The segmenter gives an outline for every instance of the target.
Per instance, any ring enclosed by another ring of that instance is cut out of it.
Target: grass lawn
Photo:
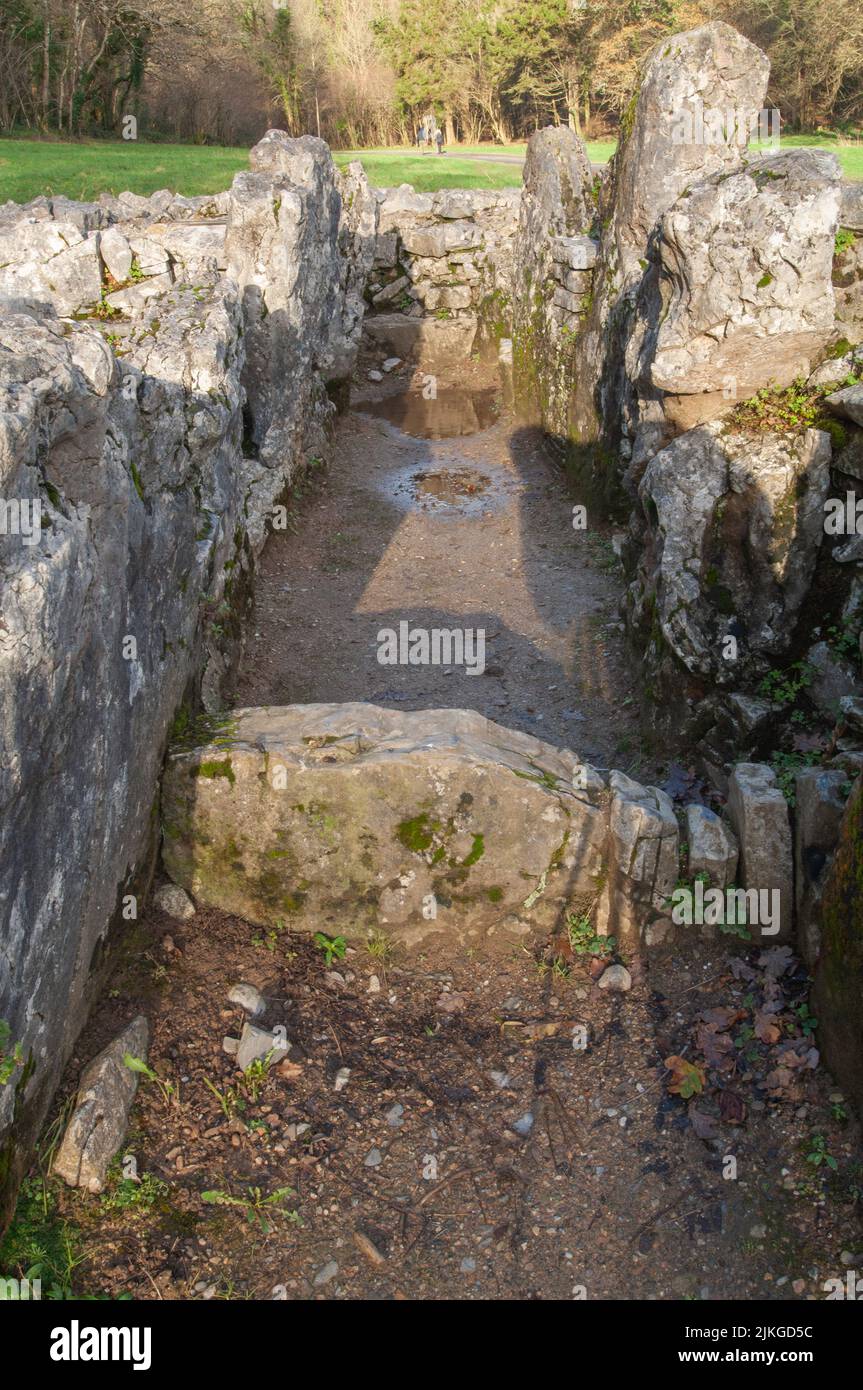
[[[0,201],[25,202],[40,194],[63,194],[74,199],[91,200],[103,191],[118,193],[126,190],[145,195],[164,187],[190,195],[215,193],[229,186],[235,172],[249,167],[247,149],[116,141],[84,141],[71,143],[5,138],[0,139]],[[489,145],[465,147],[439,157],[433,151],[421,154],[405,149],[333,152],[338,165],[360,158],[373,185],[386,186],[407,182],[426,192],[445,187],[503,188],[521,185],[521,165],[459,157],[470,154],[524,156],[525,144],[506,146]],[[841,146],[827,136],[783,136],[782,147],[811,146],[836,151],[847,178],[863,179],[863,144]],[[613,141],[589,142],[588,152],[594,163],[604,163],[614,151]]]

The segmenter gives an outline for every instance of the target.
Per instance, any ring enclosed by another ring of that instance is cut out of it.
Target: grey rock
[[[262,1029],[246,1021],[242,1030],[237,1053],[237,1065],[240,1071],[245,1071],[256,1061],[270,1059],[272,1065],[279,1060],[279,1054],[287,1051],[283,1036],[268,1029]]]
[[[840,223],[843,227],[859,232],[863,232],[863,184],[857,181],[843,182],[841,190]]]
[[[375,1167],[380,1166],[382,1159],[382,1155],[380,1150],[376,1148],[372,1148],[367,1154],[364,1160],[364,1165],[368,1167]]]
[[[109,1164],[125,1138],[129,1114],[138,1085],[138,1074],[125,1065],[123,1058],[128,1054],[145,1062],[149,1041],[149,1029],[145,1017],[139,1016],[87,1066],[80,1079],[75,1107],[53,1164],[53,1171],[70,1185],[95,1193],[103,1189]]]
[[[838,218],[840,168],[835,155],[803,149],[759,157],[740,171],[700,182],[672,206],[662,219],[660,253],[663,268],[673,277],[672,294],[657,334],[650,370],[651,385],[675,399],[664,407],[677,428],[690,429],[728,408],[727,387],[731,381],[735,399],[746,399],[768,381],[781,388],[807,374],[834,333],[832,273],[833,242]],[[717,322],[724,323],[721,336],[714,331]]]
[[[837,845],[846,802],[847,774],[843,771],[813,767],[801,769],[795,777],[795,816],[794,839],[795,863],[795,887],[798,945],[808,966],[814,969],[820,950],[819,905],[829,861]]]
[[[181,921],[188,920],[195,916],[195,908],[194,904],[185,890],[175,883],[167,883],[160,886],[153,895],[153,903],[156,908],[175,920]]]
[[[723,685],[738,683],[750,653],[773,657],[785,651],[808,589],[823,538],[823,505],[829,489],[830,441],[825,432],[810,429],[799,435],[765,434],[754,437],[728,432],[715,422],[684,433],[655,455],[645,470],[639,489],[652,537],[641,564],[644,591],[653,595],[663,637],[684,666]],[[740,643],[738,661],[725,660],[725,641],[733,618]],[[748,538],[744,553],[741,534]],[[704,556],[709,547],[711,563]]]
[[[339,1269],[338,1263],[334,1260],[330,1260],[316,1274],[313,1281],[314,1287],[323,1287],[330,1283],[337,1276]]]
[[[688,873],[691,880],[698,874],[707,873],[711,886],[725,887],[735,882],[738,858],[738,848],[736,840],[728,827],[714,812],[700,805],[690,805],[685,808],[685,833],[688,846]]]
[[[850,420],[858,426],[863,426],[863,384],[843,388],[827,397],[825,402],[837,415]]]
[[[735,765],[729,780],[728,812],[737,835],[740,849],[742,885],[746,890],[778,892],[779,920],[772,923],[770,936],[766,934],[762,925],[751,928],[754,939],[762,937],[765,943],[789,941],[792,936],[793,906],[793,866],[791,833],[787,803],[771,768],[764,764],[747,763]]]
[[[631,974],[626,967],[620,964],[615,964],[608,966],[597,982],[599,988],[616,992],[628,992],[632,986]]]
[[[238,982],[231,987],[227,996],[229,1002],[237,1005],[245,1011],[252,1020],[258,1017],[265,1011],[266,1002],[259,989],[255,986],[246,982]]]
[[[132,249],[126,237],[116,228],[111,227],[103,231],[99,238],[99,251],[108,273],[118,282],[124,282],[128,277],[132,266],[133,256]]]
[[[861,689],[858,673],[850,663],[841,657],[825,642],[818,642],[807,652],[806,663],[815,672],[806,693],[822,714],[834,720],[840,713],[841,703],[844,698],[858,696]]]

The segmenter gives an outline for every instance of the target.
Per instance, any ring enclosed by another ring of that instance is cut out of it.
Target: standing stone
[[[811,767],[798,772],[795,781],[795,885],[798,945],[809,968],[815,968],[820,948],[819,906],[829,862],[837,844],[846,803],[847,774],[840,770]]]
[[[625,360],[638,361],[643,340],[655,329],[663,309],[657,286],[648,294],[636,324],[635,300],[649,263],[651,242],[659,220],[687,188],[740,165],[746,144],[705,138],[703,113],[736,111],[756,117],[763,104],[770,69],[767,56],[726,23],[715,21],[658,43],[646,65],[643,81],[622,121],[622,138],[611,168],[614,192],[602,241],[591,314],[577,349],[571,428],[576,441],[589,444],[603,437],[613,448],[622,433],[633,436],[640,410],[623,369]]]
[[[793,913],[793,872],[791,833],[787,803],[771,769],[767,764],[742,763],[735,766],[729,780],[728,810],[740,844],[742,886],[747,890],[778,891],[779,915],[772,922],[772,935],[761,938],[759,926],[751,928],[754,940],[763,939],[765,944],[790,941],[792,937]]]
[[[669,902],[678,874],[678,827],[672,804],[668,796],[658,788],[641,786],[619,771],[610,773],[609,787],[612,797],[609,818],[608,872],[597,909],[597,931],[599,935],[613,936],[623,950],[638,950],[647,927],[669,917]],[[654,929],[650,939],[659,941],[664,933]]]
[[[688,873],[691,881],[699,873],[708,873],[710,886],[723,888],[735,883],[738,860],[738,845],[732,833],[719,816],[709,809],[700,805],[691,805],[685,808],[686,836],[688,847]]]
[[[583,140],[567,127],[550,127],[536,132],[528,141],[523,188],[514,250],[513,323],[514,359],[516,393],[523,408],[554,433],[565,434],[570,383],[560,339],[561,315],[554,310],[553,295],[555,286],[552,237],[586,236],[595,221],[596,209],[592,195],[593,175]]]
[[[863,1010],[860,1005],[863,988],[863,846],[863,778],[859,776],[843,816],[838,847],[825,882],[820,912],[821,924],[820,954],[815,975],[814,1004],[819,1023],[818,1040],[830,1070],[860,1112],[863,1107]]]
[[[146,1060],[150,1029],[145,1018],[140,1015],[92,1061],[83,1073],[79,1085],[76,1105],[53,1164],[53,1170],[71,1186],[97,1193],[103,1189],[109,1164],[125,1138],[129,1115],[138,1084],[138,1074],[123,1063],[126,1055]]]

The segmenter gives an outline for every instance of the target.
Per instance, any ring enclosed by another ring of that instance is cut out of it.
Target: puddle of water
[[[445,439],[477,433],[492,426],[499,417],[500,405],[498,393],[494,387],[472,392],[457,388],[446,388],[439,391],[434,399],[426,399],[420,391],[401,392],[373,402],[357,402],[354,407],[359,413],[387,420],[404,433],[418,438]]]
[[[418,472],[413,475],[412,481],[417,494],[426,494],[440,501],[454,505],[459,503],[462,499],[475,497],[486,491],[490,485],[490,479],[477,471],[466,469],[442,469],[433,471]]]

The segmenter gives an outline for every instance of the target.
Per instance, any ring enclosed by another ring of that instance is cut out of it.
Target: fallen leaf
[[[755,1016],[753,1025],[755,1033],[759,1040],[768,1044],[775,1044],[781,1038],[781,1028],[765,1011],[759,1011]]]
[[[719,1105],[721,1118],[725,1123],[734,1124],[742,1124],[746,1121],[747,1110],[745,1102],[737,1092],[727,1089],[719,1092]]]
[[[718,1123],[715,1117],[697,1109],[694,1105],[690,1105],[688,1112],[690,1123],[698,1138],[705,1140],[710,1140],[718,1136]]]
[[[706,1074],[703,1068],[696,1064],[691,1063],[679,1056],[674,1055],[663,1060],[665,1067],[672,1072],[672,1078],[667,1085],[670,1093],[677,1094],[686,1099],[703,1091],[706,1080]]]

